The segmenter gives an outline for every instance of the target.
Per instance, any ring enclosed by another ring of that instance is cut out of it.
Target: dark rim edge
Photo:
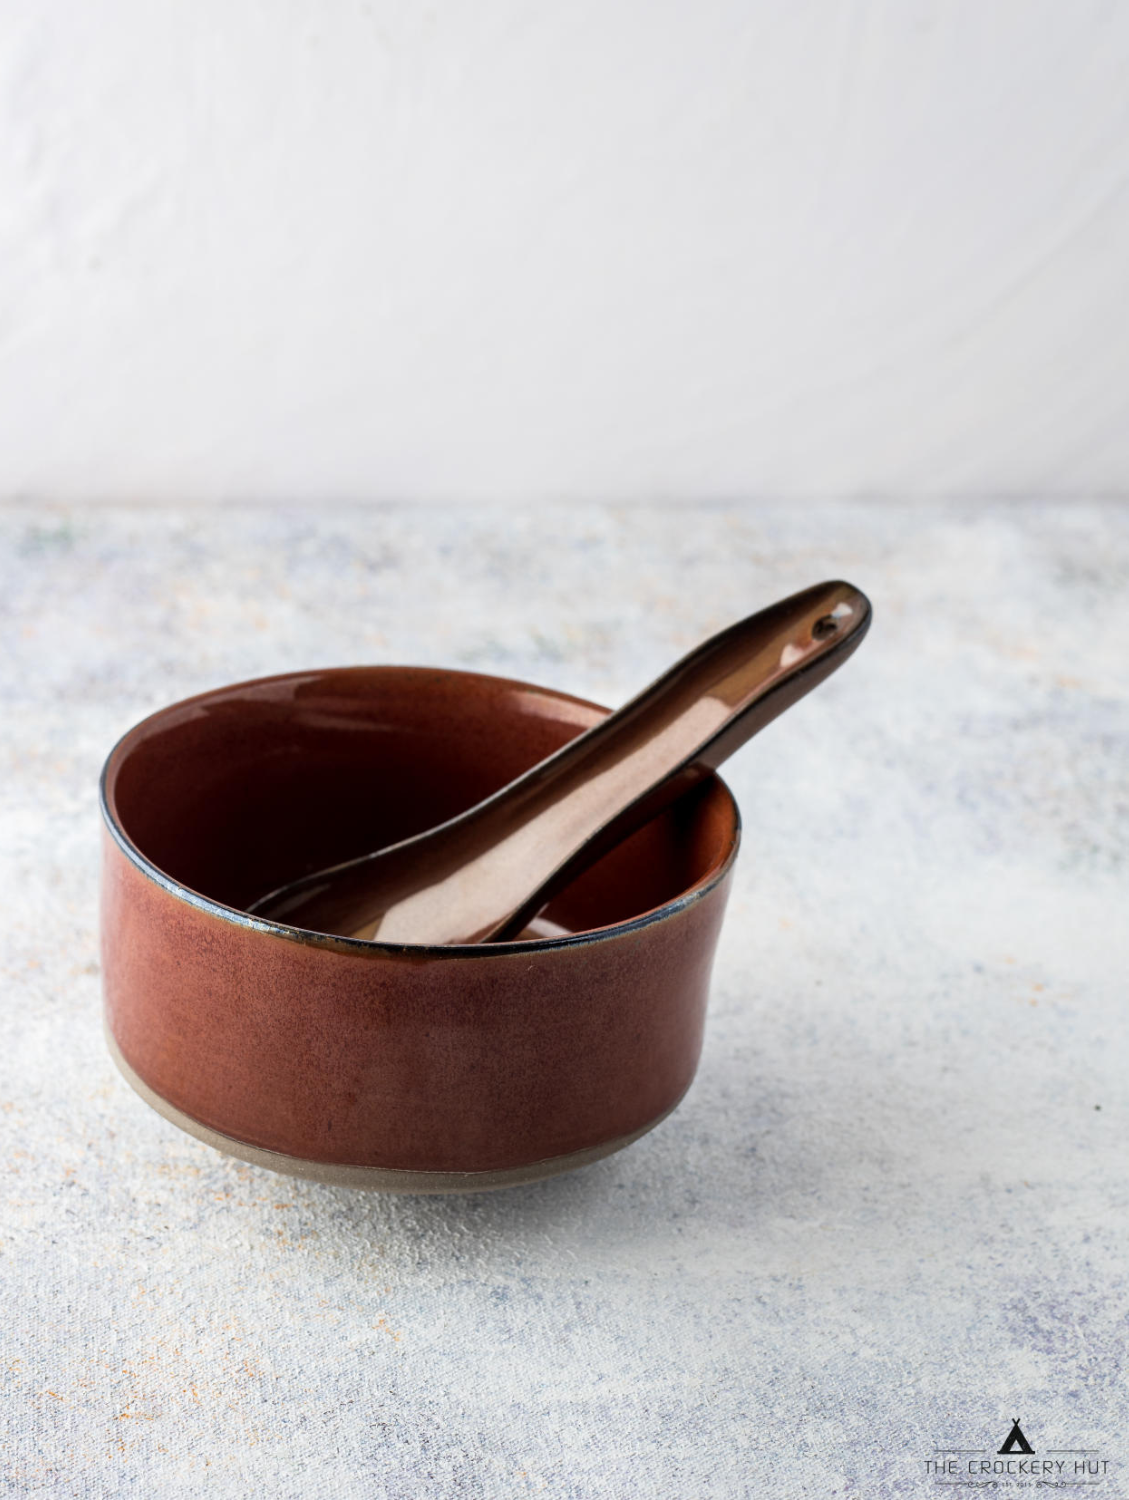
[[[216,692],[303,677],[323,672],[372,670],[363,666],[339,668],[318,668],[251,679],[203,692],[154,711],[125,731],[110,749],[99,776],[99,802],[104,822],[119,849],[142,874],[174,897],[225,922],[308,946],[358,955],[430,958],[481,956],[488,950],[502,957],[565,947],[575,947],[640,930],[692,906],[709,894],[729,873],[738,854],[742,836],[741,812],[729,786],[715,770],[709,774],[725,793],[734,813],[733,840],[720,866],[676,898],[628,920],[559,937],[481,944],[392,944],[320,933],[260,918],[207,897],[178,882],[150,861],[129,837],[110,808],[107,789],[111,765],[124,743],[151,721],[174,708],[185,707]],[[532,683],[475,672],[426,666],[401,668],[480,678],[540,693],[608,713],[603,705]]]

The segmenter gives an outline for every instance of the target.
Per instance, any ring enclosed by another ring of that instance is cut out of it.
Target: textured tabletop
[[[799,1497],[923,1495],[1017,1473],[1022,1447],[998,1461],[1014,1418],[1063,1493],[1129,1495],[1129,1083],[1126,746],[1129,741],[1129,509],[1099,505],[914,508],[854,503],[781,507],[167,509],[14,507],[0,512],[2,1013],[0,1017],[2,1469],[12,1495],[191,1497]],[[438,663],[522,677],[616,704],[711,631],[801,586],[843,575],[873,597],[876,624],[855,661],[729,763],[746,833],[714,976],[707,1041],[696,1083],[676,1114],[627,1152],[569,1176],[487,1196],[395,1199],[300,1183],[219,1156],[150,1112],[112,1068],[101,1034],[97,922],[98,768],[117,735],[154,708],[220,683],[303,666],[372,662]]]

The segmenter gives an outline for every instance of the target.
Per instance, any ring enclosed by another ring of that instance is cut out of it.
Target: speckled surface
[[[161,510],[12,508],[0,513],[3,1026],[0,1057],[3,1484],[12,1495],[109,1496],[889,1496],[933,1493],[924,1465],[945,1444],[995,1454],[1017,1414],[1040,1459],[1054,1449],[1090,1449],[1109,1466],[1088,1495],[1125,1494],[1129,1253],[1125,872],[1129,509],[1090,505],[910,509],[861,503],[787,508]],[[480,1198],[386,1199],[292,1181],[222,1159],[149,1112],[112,1069],[102,1041],[96,932],[97,770],[117,734],[154,707],[224,681],[305,665],[375,661],[441,663],[520,675],[614,704],[712,629],[804,584],[841,573],[871,593],[877,622],[858,658],[729,765],[747,833],[719,954],[703,1066],[685,1103],[659,1130],[620,1156],[555,1181]]]

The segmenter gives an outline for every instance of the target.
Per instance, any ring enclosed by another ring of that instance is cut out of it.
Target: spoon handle
[[[520,931],[556,890],[670,803],[841,665],[860,643],[870,623],[871,608],[863,593],[845,582],[830,582],[806,589],[721,632],[687,655],[633,700],[488,799],[444,825],[337,872],[340,879],[324,899],[353,909],[347,935],[395,943],[458,943],[505,940]],[[368,902],[363,923],[356,900],[362,890]],[[382,864],[389,875],[382,897],[378,868]],[[412,877],[405,891],[404,868]]]
[[[700,645],[620,710],[526,774],[524,796],[506,799],[505,817],[514,831],[508,856],[496,845],[490,850],[491,876],[503,877],[511,856],[515,885],[525,885],[525,898],[488,935],[498,941],[521,929],[553,892],[660,811],[838,668],[862,641],[872,617],[868,599],[848,583],[832,582],[804,590],[745,619]],[[531,891],[531,880],[541,875],[541,884]]]

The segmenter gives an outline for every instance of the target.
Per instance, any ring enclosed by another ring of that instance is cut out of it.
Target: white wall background
[[[0,0],[0,494],[53,498],[331,498],[1056,493],[1129,490],[1129,2],[1120,0],[442,0],[50,0]]]

